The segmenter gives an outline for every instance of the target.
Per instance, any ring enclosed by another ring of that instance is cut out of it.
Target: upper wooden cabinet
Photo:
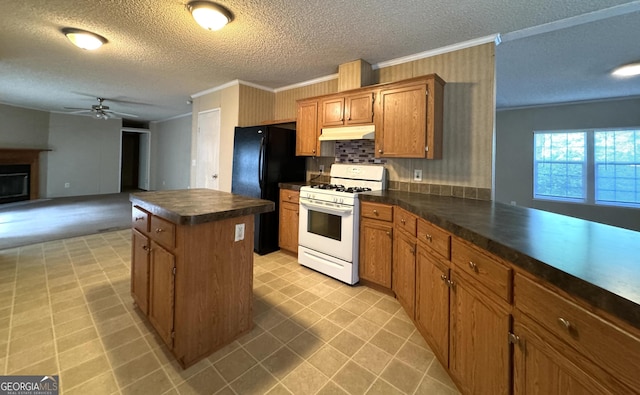
[[[321,128],[339,126],[365,124],[372,124],[373,121],[375,93],[370,91],[356,94],[328,97],[320,101],[321,113]]]
[[[442,159],[444,82],[438,75],[432,74],[397,82],[367,86],[362,88],[297,101],[297,145],[296,154],[300,156],[321,156],[321,147],[318,138],[323,128],[327,128],[354,125],[375,125],[375,157],[386,157]]]
[[[379,98],[376,102],[375,119],[376,130],[375,135],[376,157],[390,157],[442,159],[443,119],[443,95],[445,82],[436,75],[430,75],[387,85],[380,89]]]
[[[296,155],[301,156],[318,156],[320,153],[320,146],[318,138],[319,134],[318,119],[318,100],[305,100],[297,103],[296,137]]]

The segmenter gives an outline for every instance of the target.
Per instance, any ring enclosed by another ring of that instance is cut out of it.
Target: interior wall
[[[442,160],[408,159],[386,159],[386,166],[389,172],[389,181],[396,181],[399,189],[420,191],[422,185],[430,185],[447,186],[450,193],[454,186],[468,187],[476,193],[490,197],[492,184],[493,150],[495,110],[495,43],[489,43],[435,56],[375,70],[374,83],[385,83],[435,73],[446,81],[444,97],[444,143]],[[337,92],[337,79],[276,93],[276,118],[295,118],[296,100],[326,94]],[[307,169],[311,172],[317,172],[319,165],[334,162],[331,158],[308,158]],[[422,169],[424,179],[419,183],[412,180],[413,169]]]
[[[619,127],[640,127],[640,99],[608,101],[513,110],[498,111],[496,117],[496,146],[495,197],[497,201],[535,208],[640,231],[640,209],[546,201],[533,199],[533,131],[546,130],[568,130]]]
[[[155,159],[153,165],[154,172],[152,189],[157,190],[182,189],[186,189],[190,187],[190,171],[192,136],[192,117],[190,115],[162,122],[155,122],[151,124],[152,138],[154,142],[153,150]]]
[[[254,126],[267,121],[276,120],[273,118],[275,111],[275,93],[250,86],[239,84],[239,103],[242,103],[239,107],[238,126]]]
[[[190,185],[195,186],[195,171],[194,160],[197,160],[197,141],[198,113],[216,108],[220,108],[221,125],[219,155],[219,190],[227,192],[231,192],[231,186],[233,155],[234,128],[238,125],[239,111],[240,85],[232,85],[232,86],[219,90],[194,98],[192,106],[191,157],[192,162],[190,168]]]
[[[35,110],[0,104],[0,147],[5,148],[48,148],[49,124],[49,112]],[[47,162],[48,152],[41,152],[39,160],[39,188],[40,194],[43,198],[46,194],[47,176]]]
[[[120,141],[121,119],[100,120],[89,117],[54,113],[50,114],[48,147],[52,149],[48,154],[48,173],[46,189],[46,197],[74,196],[113,193],[119,192],[120,161]],[[65,189],[65,183],[69,183],[69,187]]]

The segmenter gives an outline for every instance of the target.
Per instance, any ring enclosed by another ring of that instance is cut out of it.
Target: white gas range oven
[[[330,184],[303,186],[300,190],[299,205],[300,203],[298,262],[303,265],[349,284],[358,283],[359,227],[360,207],[358,193],[386,189],[386,172],[384,167],[380,165],[333,164],[330,173],[331,177]]]

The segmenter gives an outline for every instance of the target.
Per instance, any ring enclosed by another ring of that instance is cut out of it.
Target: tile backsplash
[[[386,163],[386,159],[382,158],[375,158],[375,140],[362,139],[364,140],[351,140],[335,141],[335,163],[350,163],[373,164],[382,164]]]

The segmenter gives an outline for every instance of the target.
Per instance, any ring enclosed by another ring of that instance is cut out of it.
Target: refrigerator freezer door
[[[259,159],[264,162],[263,147],[264,141],[266,137],[266,130],[262,128],[236,128],[234,139],[233,168],[232,171],[232,193],[257,198],[263,198],[260,182],[261,177],[259,172],[264,170],[264,163],[259,163]]]

